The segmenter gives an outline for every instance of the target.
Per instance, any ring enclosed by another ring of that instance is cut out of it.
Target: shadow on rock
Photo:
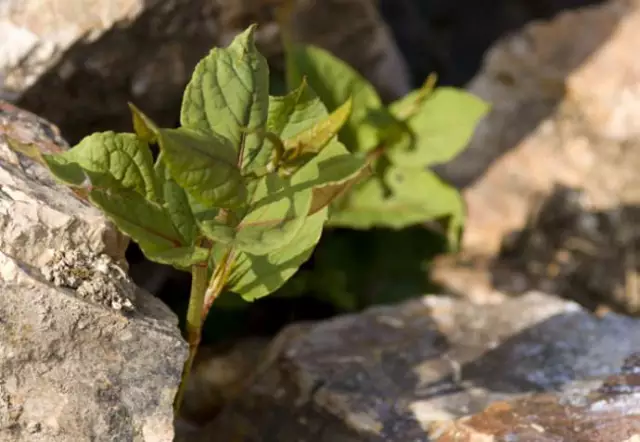
[[[640,221],[640,207],[627,205],[605,210],[591,210],[584,192],[577,189],[557,185],[554,191],[529,217],[528,221],[522,230],[513,232],[503,240],[502,248],[493,266],[493,282],[497,289],[508,293],[521,294],[530,290],[539,290],[577,301],[592,311],[605,306],[627,314],[637,315],[640,311],[640,258],[640,237],[636,231]]]

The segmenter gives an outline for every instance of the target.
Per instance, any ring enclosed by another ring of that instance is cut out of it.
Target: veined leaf
[[[120,186],[125,189],[130,189],[151,200],[157,200],[158,193],[153,170],[153,159],[148,144],[133,134],[109,132],[94,133],[86,137],[71,149],[57,154],[43,154],[42,157],[52,173],[59,179],[68,184],[78,186],[88,177],[92,187],[110,188],[116,186]]]
[[[348,227],[358,229],[367,229],[375,227],[382,227],[398,229],[445,217],[450,217],[448,233],[448,238],[453,248],[457,247],[458,235],[464,219],[464,204],[460,195],[456,189],[440,180],[433,172],[426,170],[389,167],[384,176],[384,183],[378,178],[370,179],[354,188],[349,194],[332,212],[328,225],[336,227]],[[391,190],[389,195],[385,190],[385,184]]]
[[[328,110],[303,79],[299,87],[286,96],[280,97],[271,97],[268,130],[283,138],[285,144],[294,145],[297,140],[310,143],[320,148],[317,152],[304,155],[296,160],[284,166],[291,176],[292,182],[299,189],[324,186],[341,182],[350,178],[359,172],[365,165],[365,156],[353,155],[336,139],[335,134],[345,122],[350,107],[349,100],[333,114],[329,115]]]
[[[263,143],[268,110],[269,71],[266,59],[259,53],[254,44],[255,25],[251,25],[248,29],[236,36],[227,48],[215,48],[204,58],[198,64],[184,94],[181,111],[181,125],[208,134],[216,133],[228,139],[236,152],[237,163],[245,174],[254,168],[253,162]],[[242,130],[249,128],[250,132]]]
[[[177,129],[160,129],[158,133],[158,140],[163,157],[171,176],[183,189],[195,199],[209,206],[223,208],[229,208],[236,207],[246,201],[247,191],[235,161],[236,156],[233,147],[227,139],[214,133],[206,133],[186,128]]]
[[[293,238],[304,223],[310,208],[311,200],[311,188],[301,189],[294,186],[289,179],[280,178],[276,173],[270,173],[256,180],[248,210],[237,226],[233,227],[225,223],[221,223],[214,220],[201,222],[202,231],[213,240],[233,247],[238,250],[256,255],[263,255],[284,246]]]
[[[138,243],[144,253],[150,260],[183,268],[207,259],[208,251],[187,243],[174,226],[170,218],[161,205],[146,199],[136,192],[121,188],[109,189],[95,188],[89,194],[90,201],[104,211],[107,216],[116,224],[119,229]]]
[[[164,209],[175,229],[180,235],[184,244],[195,244],[196,239],[199,235],[199,229],[196,221],[196,217],[193,212],[192,203],[186,193],[173,179],[168,172],[162,160],[163,156],[161,153],[154,167],[159,184],[162,191],[161,195]]]
[[[309,128],[296,134],[296,135],[285,140],[285,148],[289,151],[297,151],[296,154],[317,153],[332,140],[347,121],[351,113],[352,107],[352,101],[350,97],[346,102],[339,107],[324,119],[315,123]]]
[[[253,255],[246,253],[241,253],[237,255],[230,273],[227,286],[228,290],[240,294],[247,302],[266,296],[281,287],[286,281],[292,277],[303,263],[308,260],[320,238],[327,213],[325,209],[309,217],[301,228],[288,244],[266,255]]]
[[[413,114],[406,122],[415,137],[415,142],[411,147],[392,149],[388,152],[389,159],[398,166],[422,168],[428,166],[445,163],[451,160],[461,152],[468,144],[473,134],[478,121],[488,112],[489,107],[485,102],[471,94],[461,90],[447,87],[442,87],[437,89],[417,106]],[[410,104],[419,99],[420,91],[417,90],[391,105],[391,111],[396,115],[404,113]]]
[[[387,113],[380,98],[372,85],[350,66],[331,54],[327,51],[318,47],[292,44],[288,46],[286,68],[287,79],[290,89],[299,84],[304,76],[310,85],[330,111],[334,111],[351,98],[353,102],[353,110],[348,122],[340,132],[340,138],[351,151],[367,152],[377,146],[381,139],[378,126],[369,122],[370,114],[374,112]]]

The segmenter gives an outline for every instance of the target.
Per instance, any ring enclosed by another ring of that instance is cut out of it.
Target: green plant
[[[280,287],[311,254],[321,235],[330,201],[367,170],[367,155],[350,153],[335,137],[351,113],[351,99],[347,98],[330,114],[303,78],[291,92],[284,96],[268,96],[269,73],[267,62],[254,45],[254,25],[236,37],[227,48],[215,48],[199,62],[185,91],[180,115],[181,127],[174,129],[160,128],[134,105],[130,105],[135,133],[100,132],[88,136],[67,152],[41,155],[52,174],[103,211],[119,229],[136,241],[148,259],[192,272],[192,283],[186,325],[189,352],[175,406],[180,407],[184,386],[201,338],[202,325],[213,303],[223,290],[236,293],[248,301],[267,295]],[[150,145],[157,145],[160,153],[154,163]]]
[[[347,99],[353,99],[353,110],[348,120],[339,133],[339,138],[351,152],[367,154],[372,160],[373,174],[355,184],[348,192],[342,194],[332,202],[328,226],[364,229],[379,227],[398,229],[436,219],[449,218],[447,237],[451,247],[456,248],[464,219],[464,206],[459,192],[436,175],[429,167],[450,161],[466,147],[478,122],[490,110],[487,104],[470,93],[450,87],[435,88],[435,75],[430,76],[421,88],[386,106],[379,97],[373,86],[352,68],[323,49],[308,45],[292,44],[289,38],[285,38],[287,84],[292,88],[304,77],[330,111],[336,109]]]

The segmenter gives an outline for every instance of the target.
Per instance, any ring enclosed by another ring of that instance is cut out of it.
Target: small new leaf
[[[327,108],[332,112],[337,109],[348,100],[352,99],[352,111],[348,122],[340,132],[340,138],[350,150],[366,152],[376,147],[380,140],[379,128],[368,121],[372,112],[386,112],[381,100],[373,86],[351,67],[325,50],[314,46],[293,44],[288,46],[286,67],[287,81],[290,88],[297,86],[305,78]]]

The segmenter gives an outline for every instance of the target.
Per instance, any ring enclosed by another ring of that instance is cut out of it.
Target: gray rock
[[[54,126],[31,114],[0,101],[0,441],[15,442],[99,441],[168,442],[173,440],[173,398],[178,386],[187,349],[178,329],[176,316],[159,300],[135,286],[127,274],[124,256],[127,240],[93,207],[53,180],[43,167],[13,150],[16,146],[50,153],[67,147]]]
[[[197,61],[215,45],[226,45],[236,33],[253,22],[259,23],[258,43],[267,56],[276,60],[281,54],[278,26],[274,22],[274,2],[226,0],[90,0],[5,0],[0,6],[0,33],[3,37],[0,53],[0,99],[10,100],[58,124],[72,143],[95,130],[132,130],[126,101],[133,101],[162,126],[176,126],[183,89]],[[329,1],[315,2],[295,1],[295,34],[298,39],[328,48],[347,60],[379,86],[387,98],[402,95],[409,87],[408,73],[403,59],[371,0]],[[353,37],[353,29],[358,29],[358,38]]]
[[[135,302],[136,313],[126,316],[77,295],[73,290],[59,287],[45,280],[40,271],[0,252],[0,382],[0,440],[10,442],[104,441],[169,442],[173,440],[173,398],[177,389],[186,352],[186,346],[179,333],[175,315],[160,301],[146,293],[138,293]]]
[[[524,394],[569,390],[577,385],[614,374],[627,356],[640,345],[640,322],[610,313],[598,319],[574,303],[539,293],[530,294],[495,305],[481,305],[445,297],[428,297],[393,307],[378,307],[357,315],[348,315],[314,325],[289,329],[287,339],[273,345],[268,366],[257,375],[252,385],[222,411],[220,416],[203,430],[199,440],[292,441],[428,441],[427,430],[436,422],[446,421],[481,411],[493,402],[519,398]]]
[[[104,252],[124,265],[124,255],[128,241],[95,207],[77,197],[68,189],[59,185],[45,168],[13,150],[10,143],[28,146],[45,153],[49,153],[66,149],[68,145],[58,136],[56,128],[46,121],[30,113],[0,101],[0,250],[31,265],[39,267],[51,263],[57,250],[69,250],[81,243],[96,253]]]

